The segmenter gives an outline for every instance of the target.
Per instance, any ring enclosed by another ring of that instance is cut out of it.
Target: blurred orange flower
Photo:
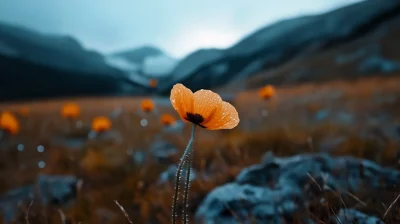
[[[61,110],[61,115],[65,118],[77,118],[80,114],[80,106],[75,103],[67,103],[65,104],[64,104]]]
[[[153,110],[155,106],[152,100],[148,99],[143,99],[145,100],[142,100],[141,104],[141,108],[143,111],[148,113],[149,112],[153,111]]]
[[[98,116],[100,117],[95,117],[92,122],[92,130],[93,130],[97,132],[103,132],[107,131],[111,128],[112,124],[112,123],[109,118],[102,116]]]
[[[20,114],[25,117],[28,116],[30,111],[28,107],[23,107],[19,109],[19,114]]]
[[[173,106],[183,120],[187,122],[191,122],[202,127],[210,130],[231,129],[237,126],[240,120],[236,109],[229,103],[223,101],[219,95],[209,90],[200,90],[194,93],[183,85],[179,83],[174,86],[171,91],[170,99]]]
[[[18,121],[16,117],[12,113],[5,111],[0,116],[0,128],[8,132],[9,134],[14,135],[18,134],[20,130],[20,126]]]
[[[259,96],[263,99],[269,99],[275,96],[276,92],[275,88],[271,85],[267,85],[259,89]]]
[[[162,125],[167,126],[169,126],[173,125],[176,121],[174,117],[172,115],[168,114],[163,114],[160,119]]]
[[[149,84],[149,86],[153,88],[157,87],[158,83],[157,79],[150,79]]]

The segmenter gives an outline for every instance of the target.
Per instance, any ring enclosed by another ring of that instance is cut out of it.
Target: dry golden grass
[[[21,133],[9,139],[8,148],[0,158],[0,194],[20,186],[33,183],[38,173],[55,174],[75,174],[84,181],[73,206],[62,209],[69,223],[127,223],[126,219],[113,200],[117,200],[125,209],[133,223],[170,223],[173,182],[161,185],[157,184],[159,176],[169,165],[177,162],[189,138],[190,125],[186,125],[183,133],[169,133],[164,131],[160,121],[161,114],[168,113],[178,117],[167,99],[155,100],[156,112],[149,114],[140,113],[140,98],[85,98],[0,105],[0,111],[7,110],[17,112],[22,108],[29,108],[29,116],[19,116],[21,124]],[[388,123],[400,122],[400,78],[370,78],[352,82],[335,82],[318,85],[311,84],[288,88],[277,88],[276,96],[268,101],[259,99],[256,91],[237,93],[236,99],[233,103],[238,110],[241,120],[238,128],[232,130],[218,131],[199,130],[194,147],[195,151],[194,169],[200,174],[192,184],[190,200],[192,214],[208,192],[219,185],[233,180],[242,168],[260,162],[262,155],[268,151],[273,151],[275,155],[286,156],[306,152],[319,151],[324,143],[332,139],[344,138],[330,147],[330,153],[337,155],[352,155],[377,161],[385,166],[397,166],[396,153],[400,143],[382,132],[383,126],[389,124],[371,123],[371,119],[382,114],[389,117]],[[121,143],[112,138],[96,140],[87,139],[91,120],[96,116],[108,116],[116,108],[122,108],[120,116],[112,119],[111,133],[120,133]],[[175,145],[180,151],[171,160],[169,164],[158,163],[148,152],[151,144],[158,139],[164,139]],[[35,203],[31,209],[30,223],[61,223],[60,214],[55,207],[42,208]],[[81,107],[81,114],[77,121],[81,121],[83,126],[70,129],[69,122],[60,116],[60,108],[66,102],[75,102]],[[54,140],[67,137],[85,139],[84,144],[75,150],[61,144],[55,144]],[[142,151],[148,153],[143,165],[135,164],[128,152]],[[351,124],[337,122],[331,117],[341,111],[353,115]],[[316,120],[316,115],[323,110],[331,111],[327,118]],[[21,152],[16,151],[16,144],[25,144],[25,150]],[[148,120],[148,127],[142,127],[139,121],[144,118]],[[42,160],[46,162],[46,167],[42,169],[38,168],[37,163]],[[45,147],[44,153],[39,153],[36,148],[39,144]],[[390,204],[389,196],[382,199],[385,204]],[[24,222],[25,216],[22,212],[19,221]],[[365,137],[359,133],[371,133]]]

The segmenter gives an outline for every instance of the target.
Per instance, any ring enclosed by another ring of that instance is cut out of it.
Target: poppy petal
[[[186,113],[192,113],[193,109],[193,92],[189,89],[187,88],[183,85],[179,83],[174,85],[171,91],[170,99],[171,103],[174,108],[178,113],[183,120],[186,121]]]
[[[237,126],[240,120],[238,114],[238,113],[235,108],[231,104],[224,101],[223,101],[221,106],[219,110],[215,112],[213,117],[207,122],[204,125],[207,129],[212,130],[227,129],[231,129]]]
[[[204,120],[203,123],[209,122],[208,121],[217,110],[219,110],[222,105],[222,99],[218,94],[213,92],[209,90],[203,90],[203,89],[194,93],[194,105],[193,112],[194,114],[198,114],[202,116]]]

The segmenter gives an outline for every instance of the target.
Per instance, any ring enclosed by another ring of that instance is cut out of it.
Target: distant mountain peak
[[[166,55],[163,51],[158,48],[157,48],[153,46],[148,45],[140,47],[131,49],[118,52],[112,54],[112,56],[122,57],[134,63],[142,64],[146,57],[149,57],[162,55]]]
[[[178,61],[165,53],[157,47],[146,45],[141,47],[135,48],[114,53],[106,57],[109,63],[109,64],[124,71],[129,73],[131,77],[136,75],[139,76],[164,76],[169,74],[175,66]]]

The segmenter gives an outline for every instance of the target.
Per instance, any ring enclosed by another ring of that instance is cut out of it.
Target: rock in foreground
[[[11,190],[0,197],[0,212],[3,216],[3,223],[11,223],[18,213],[21,204],[28,205],[31,203],[38,203],[44,205],[49,205],[47,204],[62,206],[68,204],[76,198],[78,180],[75,176],[63,175],[45,175],[43,174],[38,176],[35,184]]]
[[[208,195],[199,207],[196,213],[196,219],[204,223],[216,223],[220,224],[227,223],[298,223],[317,223],[318,218],[311,216],[312,210],[318,209],[320,215],[336,223],[339,218],[343,216],[343,212],[351,211],[352,217],[360,218],[362,213],[358,213],[354,210],[343,210],[330,218],[330,211],[324,214],[323,207],[326,193],[339,193],[366,191],[377,191],[391,188],[400,183],[400,172],[380,166],[370,161],[348,157],[332,157],[326,154],[307,154],[284,158],[277,158],[271,155],[265,158],[263,163],[244,169],[237,177],[235,181],[217,188]],[[362,222],[356,223],[381,223],[378,218],[362,215]],[[354,219],[348,216],[347,219]]]

